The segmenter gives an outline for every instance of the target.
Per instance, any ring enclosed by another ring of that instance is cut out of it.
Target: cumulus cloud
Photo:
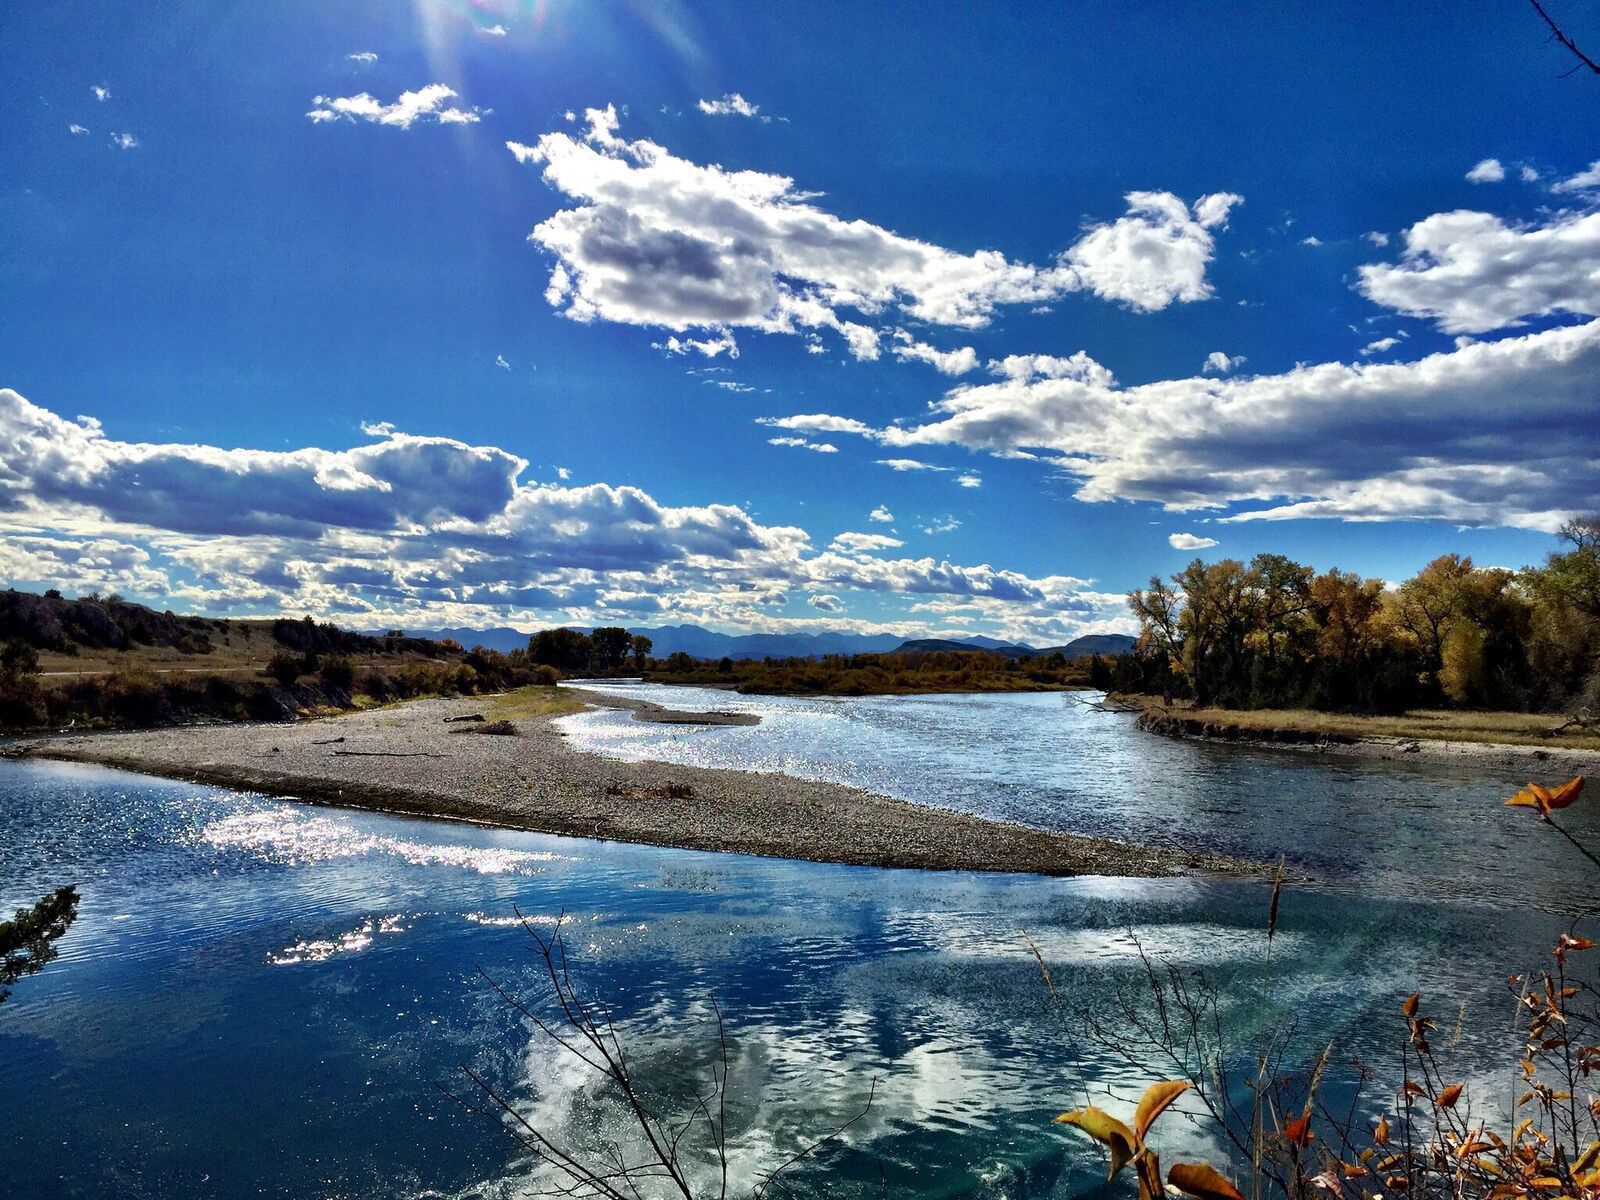
[[[853,553],[873,552],[903,546],[905,542],[892,536],[861,532],[845,532],[836,536],[830,545],[831,550]]]
[[[893,331],[893,342],[890,349],[894,357],[902,361],[920,361],[928,364],[944,375],[958,376],[976,369],[979,364],[976,351],[969,345],[944,352],[931,345],[918,341],[909,333],[902,329]]]
[[[1361,349],[1360,354],[1364,357],[1368,357],[1385,352],[1400,344],[1401,338],[1396,336],[1386,336],[1370,342]]]
[[[697,104],[698,109],[703,113],[710,115],[729,116],[738,116],[756,119],[760,114],[760,108],[736,92],[731,92],[716,100],[700,99]],[[762,119],[771,121],[770,117]]]
[[[981,477],[973,473],[965,473],[958,476],[956,480],[957,484],[965,488],[980,488],[982,482]]]
[[[1558,212],[1542,225],[1512,225],[1491,214],[1461,210],[1429,216],[1404,232],[1405,246],[1400,263],[1361,266],[1359,290],[1373,302],[1411,316],[1432,318],[1444,332],[1470,334],[1517,326],[1529,319],[1559,313],[1600,316],[1600,213]]]
[[[409,130],[417,122],[431,121],[444,124],[467,124],[480,122],[480,111],[476,108],[464,109],[447,103],[459,95],[447,85],[434,83],[412,91],[403,92],[395,102],[384,104],[366,92],[348,97],[315,96],[312,101],[313,107],[306,115],[312,122],[325,123],[341,120],[362,121]]]
[[[1175,549],[1188,551],[1206,549],[1216,547],[1219,543],[1216,539],[1200,536],[1186,532],[1175,532],[1168,536],[1169,544]]]
[[[1552,185],[1551,191],[1559,193],[1578,194],[1600,191],[1600,160],[1597,160],[1584,170]],[[1537,179],[1536,172],[1533,179]]]
[[[813,349],[819,332],[832,330],[858,359],[877,358],[883,329],[873,323],[896,314],[932,325],[972,328],[985,326],[1003,305],[1038,303],[1080,290],[1147,311],[1212,295],[1204,273],[1214,251],[1213,235],[1239,197],[1224,193],[1203,197],[1192,206],[1166,192],[1131,192],[1127,216],[1091,227],[1058,260],[1045,266],[1014,262],[993,249],[964,254],[828,212],[786,176],[693,163],[648,140],[626,140],[615,107],[586,110],[581,133],[550,132],[531,144],[505,143],[517,160],[540,166],[546,183],[575,203],[536,226],[529,238],[556,259],[545,295],[549,304],[571,319],[722,333],[738,328],[804,336]]]
[[[91,86],[90,90],[95,99],[99,102],[104,103],[110,98],[111,94],[109,89],[105,84]]]
[[[957,518],[947,516],[943,518],[936,518],[928,525],[923,527],[922,533],[929,535],[937,535],[953,531],[960,527],[961,523]]]
[[[871,435],[873,428],[861,420],[828,414],[798,414],[792,416],[776,418],[762,417],[756,419],[757,424],[791,430],[822,433],[847,433],[861,435]]]
[[[1314,235],[1308,235],[1300,240],[1300,245],[1316,248],[1324,244],[1322,240]]]
[[[768,439],[768,443],[775,446],[800,448],[820,453],[831,454],[837,452],[837,447],[831,443],[821,442],[812,442],[805,438],[794,436],[781,436]]]
[[[1379,247],[1385,247],[1389,245],[1390,241],[1390,237],[1388,233],[1380,231],[1370,231],[1363,235],[1366,240],[1373,245]]]
[[[954,445],[1003,456],[1036,458],[1078,480],[1076,496],[1085,501],[1146,500],[1176,511],[1251,505],[1225,520],[1325,517],[1349,520],[1431,519],[1461,524],[1553,529],[1572,515],[1600,507],[1600,424],[1592,419],[1600,394],[1600,321],[1492,341],[1470,343],[1411,362],[1306,365],[1281,374],[1219,379],[1202,376],[1121,387],[1106,368],[1082,355],[1030,364],[996,365],[999,382],[958,386],[946,394],[919,423],[898,423],[869,433],[876,442],[899,447]]]
[[[886,466],[897,472],[923,471],[946,472],[953,469],[927,463],[920,460],[906,458],[876,459],[876,464]]]
[[[1119,596],[1094,592],[1082,578],[1029,576],[984,564],[884,557],[882,535],[846,536],[819,553],[801,528],[764,525],[733,505],[667,506],[635,487],[527,483],[524,459],[499,448],[399,433],[385,423],[367,423],[371,443],[344,450],[271,451],[115,440],[90,418],[68,420],[6,389],[0,391],[0,575],[9,581],[114,588],[178,608],[331,614],[378,626],[507,622],[633,623],[650,617],[769,629],[793,596],[872,593],[904,619],[915,602],[958,597],[1009,637],[1039,636],[1127,618]]]
[[[842,612],[844,607],[840,597],[830,594],[819,593],[809,596],[807,602],[810,607],[826,612]]]
[[[872,510],[869,514],[869,519],[875,522],[884,523],[892,523],[895,519],[892,513],[885,506],[879,505]]]
[[[1206,357],[1202,369],[1203,373],[1211,373],[1224,374],[1230,373],[1246,361],[1244,356],[1231,356],[1222,351],[1213,351]]]
[[[1479,184],[1502,182],[1505,178],[1505,169],[1501,162],[1494,158],[1487,158],[1480,161],[1467,172],[1465,176],[1466,181]]]

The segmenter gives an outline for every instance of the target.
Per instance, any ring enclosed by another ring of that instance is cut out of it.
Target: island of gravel
[[[24,741],[7,749],[8,756],[82,762],[327,805],[464,821],[558,835],[878,867],[1149,877],[1192,873],[1255,874],[1259,866],[1204,852],[1137,846],[1034,829],[876,795],[856,788],[769,773],[614,760],[569,747],[550,712],[494,723],[495,707],[481,698],[445,698],[286,724],[231,724],[52,736]],[[565,688],[561,691],[589,705],[634,710],[635,718],[679,725],[753,724],[760,719],[748,714],[679,712],[642,702]]]

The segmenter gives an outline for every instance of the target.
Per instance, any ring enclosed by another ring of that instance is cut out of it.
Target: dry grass
[[[512,691],[484,698],[485,715],[492,720],[507,720],[562,716],[582,711],[587,707],[584,703],[556,686],[546,685],[530,685]]]
[[[1179,701],[1168,707],[1153,697],[1120,697],[1147,709],[1162,710],[1186,717],[1268,733],[1279,730],[1333,734],[1365,739],[1386,738],[1535,746],[1551,749],[1600,749],[1600,734],[1571,730],[1556,736],[1546,736],[1566,720],[1561,715],[1508,712],[1436,710],[1417,710],[1396,716],[1371,716],[1319,712],[1311,710],[1239,710],[1210,707],[1196,709],[1191,703]]]

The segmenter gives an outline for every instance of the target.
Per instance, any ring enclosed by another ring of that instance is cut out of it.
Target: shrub
[[[273,653],[263,672],[284,687],[289,687],[297,680],[302,672],[303,660],[300,655],[283,651]]]
[[[342,692],[349,693],[353,687],[355,676],[355,669],[351,660],[344,656],[327,656],[320,665],[320,677],[325,684]]]

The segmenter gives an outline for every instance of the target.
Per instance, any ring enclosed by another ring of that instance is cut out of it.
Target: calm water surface
[[[89,768],[0,762],[0,907],[11,908],[62,882],[77,882],[85,901],[57,962],[0,1006],[0,1194],[22,1197],[517,1196],[533,1188],[534,1170],[498,1132],[442,1096],[464,1061],[486,1075],[543,1125],[581,1142],[625,1128],[576,1073],[519,1023],[478,972],[541,995],[512,907],[549,926],[563,913],[584,984],[614,1006],[621,1032],[649,1086],[681,1090],[713,1051],[712,999],[723,1011],[731,1038],[735,1182],[743,1182],[857,1110],[875,1084],[872,1111],[802,1181],[839,1195],[1067,1197],[1104,1179],[1097,1159],[1048,1124],[1062,1108],[1141,1084],[1086,1043],[1051,1003],[1018,930],[1030,932],[1073,1001],[1101,1005],[1138,971],[1137,947],[1214,975],[1241,1030],[1293,1011],[1350,1054],[1388,1058],[1395,1001],[1421,979],[1469,1005],[1463,1071],[1490,1065],[1499,1046],[1474,1039],[1505,1024],[1495,978],[1544,954],[1563,919],[1498,900],[1512,853],[1534,852],[1556,898],[1593,899],[1586,877],[1527,821],[1497,809],[1503,782],[1411,763],[1365,765],[1169,742],[1051,696],[761,702],[673,690],[676,706],[759,706],[764,726],[683,732],[588,714],[565,723],[574,742],[616,754],[788,770],[1042,825],[1275,854],[1282,848],[1333,886],[1291,891],[1270,952],[1262,935],[1266,895],[1259,885],[890,872],[588,842],[325,809]]]

